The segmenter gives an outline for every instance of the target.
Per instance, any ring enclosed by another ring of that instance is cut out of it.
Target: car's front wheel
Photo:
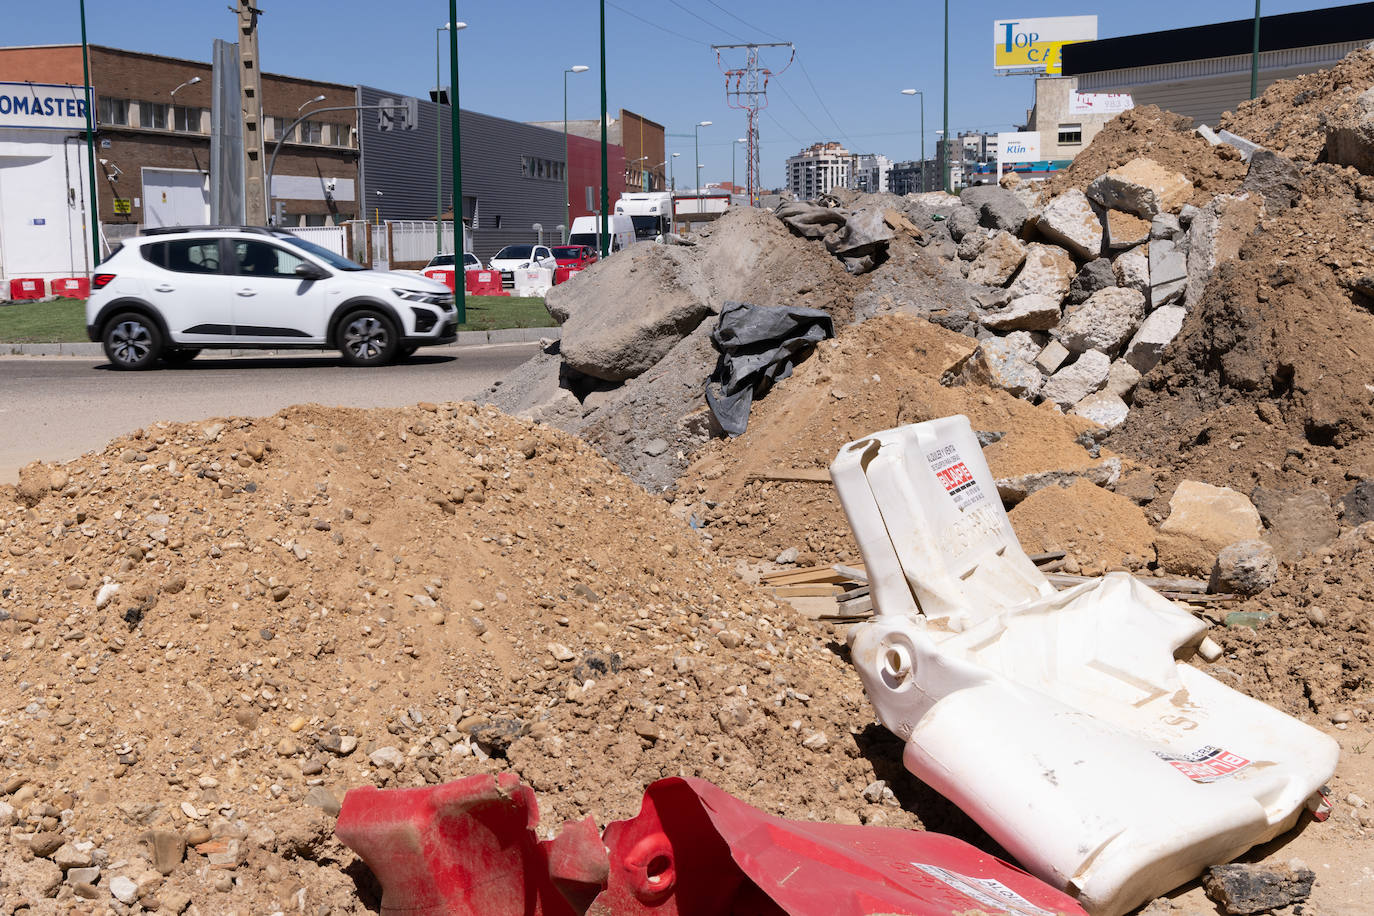
[[[106,324],[102,339],[104,352],[113,367],[120,370],[145,370],[155,365],[163,350],[161,335],[155,323],[142,314],[130,312],[117,314]]]
[[[398,333],[390,318],[380,311],[373,309],[363,309],[348,315],[340,324],[338,344],[345,363],[352,366],[364,367],[381,366],[391,361],[399,354],[401,345]]]

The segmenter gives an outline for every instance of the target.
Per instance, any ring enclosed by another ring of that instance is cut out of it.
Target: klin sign
[[[1096,16],[1082,16],[994,21],[994,69],[1000,71],[1028,71],[1058,74],[1062,72],[1062,49],[1065,44],[1096,40]]]

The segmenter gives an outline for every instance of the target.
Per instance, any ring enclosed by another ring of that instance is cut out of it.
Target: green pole
[[[86,128],[86,142],[88,158],[88,179],[89,183],[92,254],[92,266],[98,266],[101,260],[99,233],[98,203],[96,194],[95,159],[93,133],[93,94],[91,88],[85,7],[84,0],[80,0],[80,12],[82,41]]]
[[[608,226],[609,193],[608,182],[607,92],[606,86],[605,1],[600,0],[600,53],[601,105],[600,161],[601,169],[601,213],[600,226],[601,258],[607,257],[609,251]]]
[[[442,131],[441,96],[442,92],[440,47],[439,32],[447,30],[441,27],[436,29],[436,78],[435,82],[436,126],[436,257],[442,250]],[[459,251],[455,256],[455,270],[462,264],[462,255]],[[455,291],[458,274],[455,272]]]
[[[1256,0],[1253,33],[1253,45],[1251,67],[1250,98],[1255,99],[1258,95],[1258,79],[1261,21],[1261,0]]]
[[[465,294],[466,271],[463,262],[463,201],[461,167],[459,77],[457,29],[452,26],[457,22],[457,0],[450,0],[449,37],[452,91],[451,106],[451,151],[454,219],[453,224],[455,259],[455,299],[459,325],[466,323]],[[462,291],[457,289],[460,276],[464,287]]]
[[[944,190],[948,193],[952,193],[950,152],[949,111],[949,2],[945,0],[944,7],[944,89],[943,112],[943,133],[944,143],[942,159]]]

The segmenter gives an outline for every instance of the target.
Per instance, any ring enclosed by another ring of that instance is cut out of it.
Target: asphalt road
[[[309,352],[301,355],[221,358],[203,355],[183,368],[133,372],[112,371],[102,359],[21,356],[0,358],[0,483],[16,483],[19,468],[34,460],[65,460],[104,446],[110,439],[158,421],[191,421],[220,416],[268,416],[289,405],[312,402],[336,406],[403,406],[422,401],[436,402],[469,399],[538,352],[536,342],[425,349],[405,363],[376,369],[359,369],[343,366],[337,354]]]

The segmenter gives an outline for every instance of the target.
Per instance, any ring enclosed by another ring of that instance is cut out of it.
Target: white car
[[[557,262],[550,247],[542,245],[518,244],[504,246],[489,262],[489,269],[498,271],[507,272],[520,269],[541,268],[556,269]]]
[[[450,254],[441,254],[435,256],[423,267],[421,271],[435,268],[452,268],[454,264],[454,256]],[[471,252],[464,252],[464,271],[483,270],[480,260]]]
[[[151,230],[128,240],[96,269],[86,305],[87,333],[91,340],[101,342],[113,368],[133,370],[186,362],[204,349],[253,347],[339,349],[349,366],[376,366],[413,354],[418,347],[448,343],[456,339],[457,318],[453,294],[444,283],[421,276],[371,270],[281,229],[258,227],[171,227]]]

